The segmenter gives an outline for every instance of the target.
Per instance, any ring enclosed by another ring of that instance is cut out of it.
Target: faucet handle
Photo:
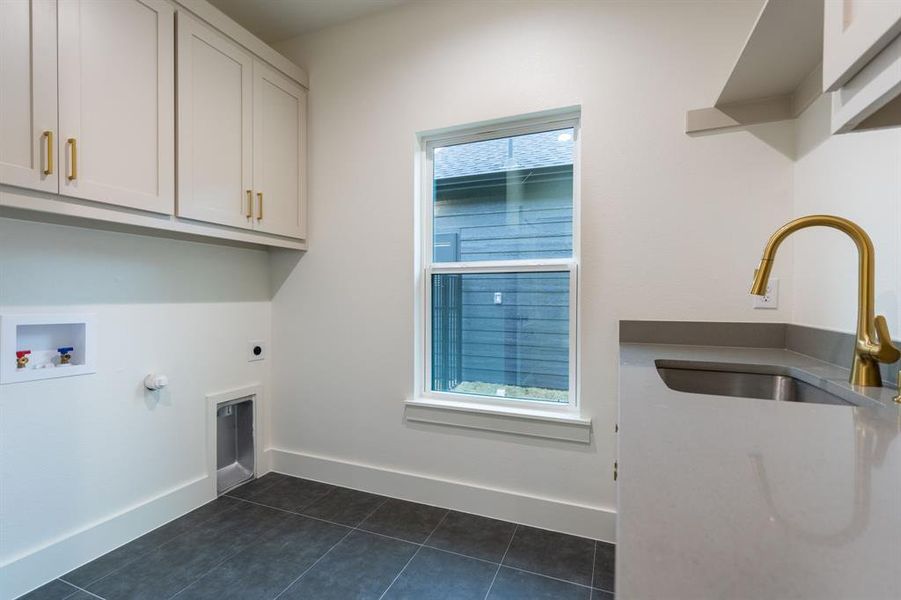
[[[878,342],[874,341],[875,345],[870,354],[874,358],[880,362],[887,363],[893,363],[901,358],[901,352],[893,344],[886,320],[884,316],[880,315],[875,317],[874,324],[878,338]]]

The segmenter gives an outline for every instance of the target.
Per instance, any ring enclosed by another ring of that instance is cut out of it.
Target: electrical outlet
[[[767,285],[765,296],[753,296],[753,307],[756,309],[774,309],[778,308],[778,300],[779,282],[778,278],[770,278]]]
[[[248,341],[248,361],[258,361],[266,359],[267,349],[264,341],[258,340],[256,341]]]

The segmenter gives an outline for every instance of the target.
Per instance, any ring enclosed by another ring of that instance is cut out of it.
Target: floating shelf
[[[685,133],[696,133],[753,124],[794,119],[822,93],[823,0],[767,0],[763,7],[732,71],[713,107],[691,110],[686,113]]]
[[[94,314],[5,314],[0,317],[0,384],[6,384],[88,374],[96,372],[96,327]],[[17,359],[17,353],[29,351],[27,364],[20,368]],[[60,348],[70,348],[68,363],[61,359]]]

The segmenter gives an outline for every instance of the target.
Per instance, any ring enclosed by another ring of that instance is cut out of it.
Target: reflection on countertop
[[[617,592],[623,598],[901,598],[901,441],[901,406],[891,401],[896,392],[888,388],[854,388],[847,383],[848,370],[783,349],[631,344],[620,345],[619,485],[617,547]],[[857,406],[811,404],[688,393],[667,388],[654,366],[657,360],[706,362],[721,366],[752,365],[790,370],[808,382],[856,401]]]

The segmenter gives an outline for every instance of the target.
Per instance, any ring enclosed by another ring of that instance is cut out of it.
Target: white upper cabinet
[[[0,183],[50,192],[58,192],[57,79],[57,34],[56,29],[57,9],[56,0],[0,0]]]
[[[307,76],[302,70],[204,0],[0,0],[0,206],[108,223],[294,249],[306,249],[306,144]]]
[[[178,12],[178,83],[178,216],[241,228],[253,228],[253,142],[252,135],[253,113],[253,57],[239,46],[185,12]]]
[[[178,216],[298,239],[305,238],[306,92],[303,87],[253,56],[221,34],[181,10],[178,15],[178,102]]]
[[[824,17],[823,91],[834,91],[843,85],[901,32],[901,0],[825,0]]]
[[[58,22],[59,84],[60,192],[65,195],[153,212],[172,214],[174,209],[175,180],[174,65],[174,7],[164,0],[59,0]]]
[[[254,188],[256,196],[255,228],[263,232],[304,239],[306,232],[305,196],[306,182],[306,89],[259,61],[254,62],[254,125],[253,129],[254,167]]]
[[[901,0],[824,0],[823,82],[825,91],[832,91],[832,132],[837,133],[901,125]]]

